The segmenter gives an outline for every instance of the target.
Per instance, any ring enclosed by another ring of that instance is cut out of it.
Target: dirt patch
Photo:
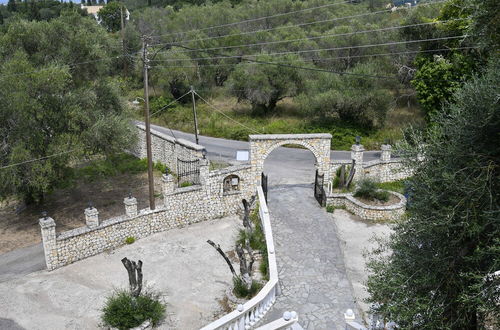
[[[359,197],[355,197],[355,198],[364,203],[368,205],[375,206],[388,206],[392,205],[397,204],[401,201],[400,198],[395,195],[390,193],[388,201],[386,202],[375,199],[370,199]]]
[[[99,212],[99,218],[103,220],[124,214],[123,198],[127,196],[130,191],[138,201],[138,209],[149,207],[147,172],[139,174],[122,174],[92,182],[78,182],[76,186],[71,188],[58,190],[48,196],[41,205],[19,206],[18,202],[10,201],[0,206],[0,254],[20,248],[36,244],[41,241],[40,228],[38,222],[42,211],[47,211],[48,215],[56,221],[56,232],[61,232],[80,227],[85,225],[84,209],[88,206],[90,200]],[[156,205],[162,204],[160,173],[155,172],[155,187]]]

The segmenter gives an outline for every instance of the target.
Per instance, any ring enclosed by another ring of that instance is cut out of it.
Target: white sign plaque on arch
[[[247,150],[238,150],[236,153],[236,160],[239,161],[248,161],[249,159],[249,151]]]

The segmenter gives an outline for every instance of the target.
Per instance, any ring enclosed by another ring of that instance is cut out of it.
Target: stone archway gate
[[[325,133],[319,134],[275,134],[249,135],[250,147],[250,156],[254,179],[254,184],[261,185],[261,176],[264,166],[264,161],[271,152],[278,147],[289,144],[301,145],[311,151],[314,155],[316,159],[316,168],[319,174],[324,176],[324,180],[325,184],[330,181],[330,148],[332,135]]]

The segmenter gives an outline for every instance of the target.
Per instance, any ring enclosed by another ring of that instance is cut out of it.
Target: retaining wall
[[[202,152],[204,147],[184,139],[171,137],[154,129],[151,129],[151,141],[153,161],[159,161],[168,166],[172,171],[176,172],[177,158],[185,160],[190,160],[202,158]],[[135,147],[134,146],[129,152],[139,158],[147,158],[146,141],[145,126],[141,124],[136,124],[137,129],[138,141]]]
[[[161,231],[184,226],[201,221],[223,217],[235,214],[241,210],[243,198],[249,199],[255,192],[255,186],[251,184],[252,180],[251,166],[234,166],[221,170],[209,172],[209,161],[202,158],[200,170],[201,184],[179,189],[172,175],[164,175],[162,180],[164,204],[153,211],[146,209],[138,211],[136,198],[130,197],[124,199],[126,214],[99,222],[98,217],[98,211],[94,208],[85,210],[86,221],[88,225],[56,235],[56,225],[54,220],[48,217],[40,219],[40,223],[47,267],[51,270],[122,245],[129,236],[139,239]],[[229,175],[237,175],[240,181],[239,190],[224,192],[223,187],[223,179]]]
[[[405,211],[406,205],[406,199],[402,194],[390,191],[388,192],[395,195],[400,199],[399,203],[387,206],[375,206],[366,204],[357,199],[350,193],[332,193],[327,196],[327,206],[330,205],[337,207],[343,207],[352,213],[359,216],[363,219],[368,220],[396,220],[402,217]]]

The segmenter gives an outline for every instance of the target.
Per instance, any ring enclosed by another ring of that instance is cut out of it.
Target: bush
[[[260,272],[266,281],[267,280],[269,279],[269,263],[268,259],[267,250],[263,252],[262,257],[261,264],[260,262],[259,269]]]
[[[237,298],[245,298],[249,299],[256,295],[262,287],[260,283],[256,281],[252,281],[252,283],[250,289],[247,289],[247,288],[242,278],[238,276],[234,276],[236,277],[233,277],[233,283],[234,287],[233,292]]]
[[[166,310],[165,304],[160,301],[160,294],[148,292],[142,294],[136,298],[132,297],[128,291],[117,291],[111,296],[107,298],[104,308],[102,310],[102,314],[101,319],[105,326],[121,329],[129,329],[138,326],[147,320],[151,321],[153,326],[157,326],[164,318]]]
[[[407,180],[399,180],[395,181],[381,183],[377,183],[377,187],[380,189],[394,191],[399,193],[404,194],[405,188],[405,181]]]
[[[369,200],[377,200],[385,202],[389,201],[389,194],[387,191],[379,190],[377,186],[377,183],[372,180],[368,179],[361,180],[357,189],[354,196],[357,197],[365,198]]]
[[[327,205],[326,207],[326,211],[329,213],[333,213],[335,209],[335,206],[333,205]]]
[[[135,238],[131,236],[130,236],[126,238],[125,241],[126,244],[133,244],[135,242]]]

